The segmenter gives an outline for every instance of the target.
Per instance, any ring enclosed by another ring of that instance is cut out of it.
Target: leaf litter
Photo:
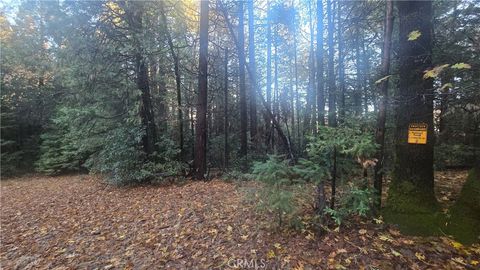
[[[319,233],[308,225],[309,220],[305,220],[306,228],[300,231],[277,230],[268,218],[258,214],[251,203],[247,203],[241,185],[251,185],[252,183],[237,184],[216,180],[208,182],[188,182],[184,185],[156,186],[141,186],[120,188],[104,185],[99,177],[84,175],[54,177],[32,176],[3,181],[1,189],[1,243],[0,254],[2,269],[206,269],[230,269],[237,260],[257,261],[264,260],[266,269],[471,269],[478,269],[480,258],[480,245],[464,246],[447,237],[415,237],[403,235],[393,227],[377,220],[356,219],[340,229]],[[440,195],[458,194],[449,183],[445,184]],[[458,182],[457,174],[437,177],[436,181],[453,177]]]

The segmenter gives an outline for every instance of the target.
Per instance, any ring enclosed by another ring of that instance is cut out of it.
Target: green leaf
[[[381,78],[376,81],[375,80],[375,84],[379,84],[383,82],[384,81],[388,80],[392,75],[388,75],[386,76]]]
[[[420,31],[416,30],[413,31],[408,34],[408,41],[413,41],[417,39],[422,35]]]
[[[451,66],[451,68],[456,69],[471,69],[471,65],[470,65],[466,63],[460,62],[462,63],[457,63]]]

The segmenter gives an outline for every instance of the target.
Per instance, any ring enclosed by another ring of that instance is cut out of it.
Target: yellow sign
[[[427,142],[427,129],[428,125],[424,123],[413,123],[409,125],[408,134],[408,143],[411,144],[426,144]]]

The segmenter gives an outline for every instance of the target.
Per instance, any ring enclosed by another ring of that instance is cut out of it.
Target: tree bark
[[[337,19],[338,27],[337,25],[338,47],[338,69],[339,91],[340,98],[339,105],[339,117],[338,121],[342,124],[345,119],[345,71],[344,60],[345,56],[344,47],[343,35],[342,14],[342,5],[343,3],[339,1],[337,4]]]
[[[309,5],[309,21],[310,37],[309,60],[309,65],[308,72],[309,70],[308,82],[306,106],[304,117],[304,135],[311,133],[311,131],[315,129],[316,123],[316,92],[315,85],[316,87],[315,76],[316,71],[315,68],[315,54],[314,39],[315,39],[313,22],[312,9],[312,3],[310,0]]]
[[[398,1],[397,5],[399,14],[399,88],[396,97],[398,104],[396,111],[395,148],[395,159],[391,185],[387,204],[397,213],[431,213],[438,208],[434,194],[433,161],[434,131],[433,126],[433,79],[423,79],[424,70],[431,68],[432,64],[432,36],[433,32],[432,21],[433,14],[431,1]],[[424,123],[428,126],[426,144],[409,144],[407,140],[409,123]],[[409,33],[413,31],[419,31],[422,35],[415,40],[408,40]]]
[[[296,21],[297,17],[295,13],[294,16],[293,21],[294,49],[294,64],[295,86],[295,108],[291,107],[294,112],[292,112],[292,116],[295,116],[295,111],[296,113],[296,136],[298,141],[300,141],[301,136],[300,135],[300,110],[299,92],[298,73],[298,69],[297,42],[298,44],[297,37],[297,25]]]
[[[198,93],[196,117],[196,133],[195,148],[194,171],[195,179],[204,179],[206,174],[206,157],[207,135],[207,121],[206,117],[207,109],[207,69],[208,47],[208,38],[209,4],[209,0],[202,0],[200,6],[200,23],[199,64]]]
[[[271,28],[270,13],[270,6],[268,1],[267,6],[267,45],[266,43],[267,49],[267,62],[266,73],[267,71],[266,78],[266,100],[268,108],[270,111],[272,108],[272,72],[271,68],[272,64],[271,62],[272,54]],[[266,121],[267,142],[266,140],[267,147],[274,147],[271,143],[271,135],[273,132],[272,120],[268,119]]]
[[[317,75],[316,79],[317,83],[317,124],[321,125],[325,125],[325,107],[324,84],[324,76],[323,53],[323,34],[324,30],[323,17],[323,0],[317,0],[317,40],[316,61]]]
[[[384,147],[385,149],[385,128],[387,108],[388,92],[388,77],[378,85],[379,99],[379,109],[377,119],[377,126],[375,136],[375,140],[379,147],[376,157],[377,158],[377,162],[374,168],[374,186],[377,196],[375,204],[377,210],[381,208],[381,201],[383,177]],[[394,19],[393,14],[393,0],[387,0],[386,3],[384,30],[384,39],[383,43],[380,79],[381,79],[389,75],[390,69],[390,54]]]
[[[249,101],[250,111],[250,137],[253,142],[257,141],[256,140],[257,134],[257,111],[256,100],[257,90],[254,88],[257,86],[256,77],[256,72],[255,49],[255,39],[254,16],[254,9],[253,0],[248,0],[248,28],[249,36],[248,40],[249,54],[249,62],[250,68],[253,73],[250,77],[251,84],[250,85]]]
[[[179,67],[179,59],[174,46],[168,27],[167,19],[166,15],[163,1],[159,1],[159,5],[162,21],[165,27],[165,34],[168,44],[170,53],[174,61],[174,70],[176,86],[177,108],[177,116],[179,132],[179,139],[180,157],[181,161],[184,157],[184,141],[183,114],[182,105],[181,82],[181,77]]]
[[[272,112],[271,106],[267,102],[261,94],[258,94],[261,100],[263,106],[265,110],[267,117],[272,124],[272,128],[276,130],[278,135],[288,154],[288,156],[291,160],[295,160],[295,157],[293,153],[291,143],[283,131],[279,123]],[[234,33],[233,27],[229,19],[225,8],[221,2],[218,3],[226,21],[229,31],[236,47],[238,54],[242,49]],[[248,65],[244,65],[249,75],[253,73],[250,69]],[[256,88],[258,92],[259,91],[257,86]]]
[[[229,114],[228,105],[228,52],[228,48],[225,49],[224,68],[224,170],[227,170],[229,165],[229,149],[228,145],[229,127],[229,121],[228,112]]]
[[[238,52],[239,62],[239,78],[240,112],[240,149],[239,153],[241,157],[247,156],[247,149],[248,145],[247,138],[247,130],[248,128],[246,91],[245,76],[245,63],[244,36],[244,4],[243,0],[238,2],[239,6],[239,11],[238,34],[238,41],[240,49]]]
[[[356,116],[360,116],[362,113],[362,93],[363,77],[362,77],[364,70],[363,71],[362,58],[360,48],[360,43],[362,42],[363,36],[361,36],[360,31],[358,28],[356,32],[355,45],[355,53],[356,53],[355,57],[356,69],[356,88],[353,94],[354,110]]]
[[[329,105],[328,114],[328,125],[332,127],[337,127],[336,108],[336,87],[335,83],[334,62],[334,42],[333,38],[334,34],[334,23],[333,4],[332,0],[327,0],[327,8],[328,30],[328,52],[329,50],[328,59],[328,107]]]
[[[140,116],[145,132],[142,137],[142,142],[143,148],[147,156],[151,156],[157,149],[157,135],[153,111],[150,90],[149,81],[144,49],[141,44],[140,36],[143,31],[143,6],[139,4],[125,6],[126,17],[130,27],[132,29],[134,38],[135,58],[136,86],[141,92]]]

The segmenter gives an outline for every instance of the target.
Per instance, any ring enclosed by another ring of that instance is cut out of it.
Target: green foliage
[[[16,141],[0,139],[0,147],[2,150],[0,154],[1,162],[0,160],[1,166],[1,176],[9,176],[15,174],[17,171],[17,165],[20,161],[23,155],[23,151],[21,150],[16,151],[15,142]]]
[[[337,225],[341,225],[344,220],[348,217],[353,215],[364,216],[364,217],[371,213],[372,207],[371,207],[374,199],[375,193],[373,189],[366,187],[360,187],[350,183],[345,191],[343,196],[341,196],[339,201],[337,205],[335,210],[327,207],[324,212],[330,215]]]
[[[111,183],[118,185],[143,182],[147,180],[161,180],[180,175],[184,168],[183,163],[176,161],[179,151],[171,140],[167,138],[161,138],[159,145],[160,151],[156,153],[149,159],[141,148],[141,141],[144,131],[141,126],[120,126],[107,134],[104,141],[102,150],[88,159],[86,165],[92,172],[98,172],[108,175]]]
[[[442,144],[434,147],[435,153],[434,157],[435,159],[435,164],[436,168],[441,169],[447,167],[468,167],[474,165],[475,159],[480,153],[480,148],[474,146],[462,144]]]
[[[75,133],[71,124],[72,118],[71,111],[65,108],[60,108],[55,115],[49,127],[41,136],[40,156],[35,165],[37,171],[51,175],[54,175],[67,172],[78,171],[82,169],[83,163],[86,157],[81,151],[80,146],[81,142]]]
[[[22,160],[23,151],[18,149],[18,144],[15,139],[13,133],[17,128],[13,119],[12,113],[5,111],[5,107],[2,103],[1,110],[0,144],[1,154],[0,152],[1,162],[1,172],[2,176],[7,176],[15,174],[17,170],[18,164]]]
[[[244,173],[240,171],[236,170],[229,170],[222,175],[222,179],[228,181],[245,181],[250,180],[252,179],[252,175],[247,173]]]
[[[308,161],[301,160],[297,169],[297,173],[314,181],[317,181],[326,177],[331,178],[330,169],[333,163],[332,154],[335,148],[337,163],[337,178],[342,179],[349,179],[359,174],[362,167],[358,162],[358,158],[367,159],[371,158],[375,153],[377,146],[374,142],[373,137],[370,132],[362,131],[362,129],[354,126],[352,127],[343,126],[338,128],[326,127],[321,127],[317,136],[311,137],[306,149]]]
[[[270,155],[268,159],[264,162],[255,162],[253,168],[253,175],[257,180],[261,181],[264,185],[260,192],[260,196],[259,209],[267,211],[274,214],[277,220],[279,227],[286,223],[292,225],[296,218],[295,214],[298,210],[298,202],[297,197],[301,187],[302,181],[296,177],[292,167],[288,165],[288,160],[285,160],[278,156]]]

